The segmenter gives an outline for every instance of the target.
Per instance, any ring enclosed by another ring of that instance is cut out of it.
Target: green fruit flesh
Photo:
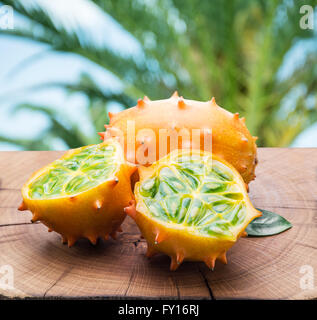
[[[48,199],[57,197],[70,196],[86,191],[102,183],[112,176],[116,169],[116,148],[112,145],[95,145],[78,149],[79,151],[72,154],[68,157],[54,161],[50,167],[50,169],[41,175],[30,185],[29,192],[30,199]]]
[[[218,237],[229,237],[233,236],[232,230],[244,222],[246,215],[246,206],[242,189],[234,179],[234,174],[230,169],[220,162],[212,159],[211,156],[198,156],[181,156],[171,159],[168,165],[164,164],[160,167],[152,177],[142,182],[139,186],[139,191],[150,214],[154,217],[169,223],[180,224],[189,227],[195,228],[196,231],[202,234]]]

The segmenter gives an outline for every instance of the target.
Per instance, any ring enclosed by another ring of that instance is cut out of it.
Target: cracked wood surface
[[[163,255],[159,255],[149,260],[144,255],[146,248],[145,240],[140,239],[138,229],[128,216],[123,225],[124,232],[120,234],[117,241],[99,241],[95,247],[85,240],[80,240],[71,250],[61,243],[59,235],[55,233],[48,233],[47,228],[40,223],[30,224],[31,212],[18,212],[17,207],[21,200],[20,189],[28,177],[37,169],[61,156],[64,152],[0,152],[0,268],[4,265],[12,265],[14,272],[14,290],[0,290],[0,295],[7,297],[80,297],[176,299],[235,299],[240,298],[269,299],[286,299],[317,298],[317,290],[301,290],[300,285],[301,275],[300,270],[303,265],[309,265],[317,273],[317,219],[316,206],[317,184],[317,167],[313,160],[317,157],[317,149],[259,149],[259,164],[256,171],[257,177],[250,185],[250,197],[256,207],[277,212],[293,223],[293,228],[279,235],[263,238],[242,238],[228,253],[228,266],[217,262],[215,271],[211,271],[202,263],[184,262],[176,272],[169,271],[169,258]]]

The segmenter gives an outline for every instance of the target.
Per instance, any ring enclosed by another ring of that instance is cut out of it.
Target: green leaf
[[[287,230],[291,228],[292,224],[284,218],[278,214],[265,210],[257,208],[257,210],[262,211],[262,216],[254,220],[250,223],[246,229],[248,236],[261,237],[273,235],[278,234]]]

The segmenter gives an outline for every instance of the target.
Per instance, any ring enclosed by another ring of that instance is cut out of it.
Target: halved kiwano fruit
[[[214,268],[215,260],[218,259],[226,263],[226,252],[237,240],[243,234],[246,227],[253,219],[261,215],[252,205],[247,194],[245,184],[241,176],[230,164],[210,153],[196,150],[176,150],[147,168],[143,167],[139,169],[140,180],[135,187],[135,193],[136,207],[134,201],[130,201],[130,206],[124,209],[135,221],[148,244],[147,256],[151,256],[159,252],[163,252],[171,257],[171,270],[175,270],[183,260],[204,261],[209,268]]]
[[[109,234],[114,237],[125,217],[124,208],[133,197],[130,181],[130,177],[136,168],[126,162],[120,144],[116,141],[110,140],[100,144],[87,146],[69,151],[61,158],[46,166],[32,175],[22,188],[23,201],[18,210],[30,210],[33,214],[32,222],[40,221],[48,227],[50,231],[56,231],[62,235],[63,242],[71,246],[80,238],[85,237],[95,244],[98,237],[108,238]]]

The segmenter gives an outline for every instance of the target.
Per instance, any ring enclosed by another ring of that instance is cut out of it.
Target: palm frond
[[[18,2],[11,0],[5,0],[4,3],[12,6],[18,12],[30,21],[30,27],[16,28],[13,30],[2,30],[1,33],[22,37],[52,45],[52,48],[57,51],[70,52],[77,54],[93,62],[111,72],[115,75],[125,84],[127,93],[133,96],[139,96],[143,95],[149,85],[148,80],[156,81],[159,87],[167,88],[162,78],[161,70],[152,71],[150,66],[142,59],[137,59],[134,57],[124,56],[118,52],[114,52],[108,46],[101,46],[89,40],[89,35],[85,35],[85,30],[82,30],[78,20],[76,27],[70,30],[62,23],[57,23],[56,21],[45,8],[40,6],[36,1],[22,1]]]
[[[105,45],[102,46],[90,39],[78,20],[72,21],[71,27],[64,23],[34,0],[30,1],[19,1],[7,0],[2,2],[13,6],[15,10],[29,21],[25,27],[3,32],[47,44],[50,49],[62,52],[71,52],[82,56],[114,74],[123,84],[123,92],[115,93],[100,87],[88,73],[82,74],[76,83],[50,83],[31,88],[37,90],[49,87],[59,87],[70,93],[82,91],[89,99],[88,108],[89,118],[98,131],[106,120],[107,107],[110,102],[114,101],[126,107],[133,105],[136,99],[145,94],[154,99],[167,97],[173,89],[178,89],[186,98],[206,100],[214,95],[220,105],[231,111],[242,113],[252,133],[259,136],[259,146],[268,146],[289,145],[296,136],[316,120],[317,48],[308,55],[303,56],[301,64],[292,66],[292,72],[285,78],[281,78],[279,74],[291,49],[299,45],[301,41],[316,40],[316,35],[310,30],[302,30],[299,26],[299,9],[302,3],[295,0],[280,1],[246,0],[234,0],[230,1],[216,0],[205,1],[195,0],[188,1],[176,0],[138,1],[114,0],[93,0],[95,8],[98,12],[110,15],[127,32],[133,37],[140,47],[137,55],[122,54]],[[93,138],[81,137],[80,130],[68,119],[61,120],[59,116],[50,114],[46,110],[27,107],[35,112],[44,112],[50,118],[55,136],[60,129],[60,136],[70,146],[76,146]],[[284,110],[283,102],[298,85],[305,88],[298,99],[292,103],[292,108]],[[316,6],[317,0],[307,0],[304,4]],[[313,100],[313,107],[307,105],[307,98]],[[281,112],[285,113],[281,119]]]
[[[46,141],[41,138],[37,139],[26,139],[12,138],[8,138],[10,137],[0,135],[0,142],[9,143],[9,144],[21,147],[25,150],[50,150],[51,146]]]
[[[61,138],[69,147],[77,147],[98,141],[96,136],[95,141],[92,141],[93,139],[85,136],[77,125],[72,123],[70,119],[65,118],[65,116],[53,109],[48,107],[31,104],[18,104],[13,110],[14,113],[18,112],[22,110],[26,110],[38,113],[44,114],[48,118],[50,125],[41,135],[44,137],[49,135],[53,137]]]

